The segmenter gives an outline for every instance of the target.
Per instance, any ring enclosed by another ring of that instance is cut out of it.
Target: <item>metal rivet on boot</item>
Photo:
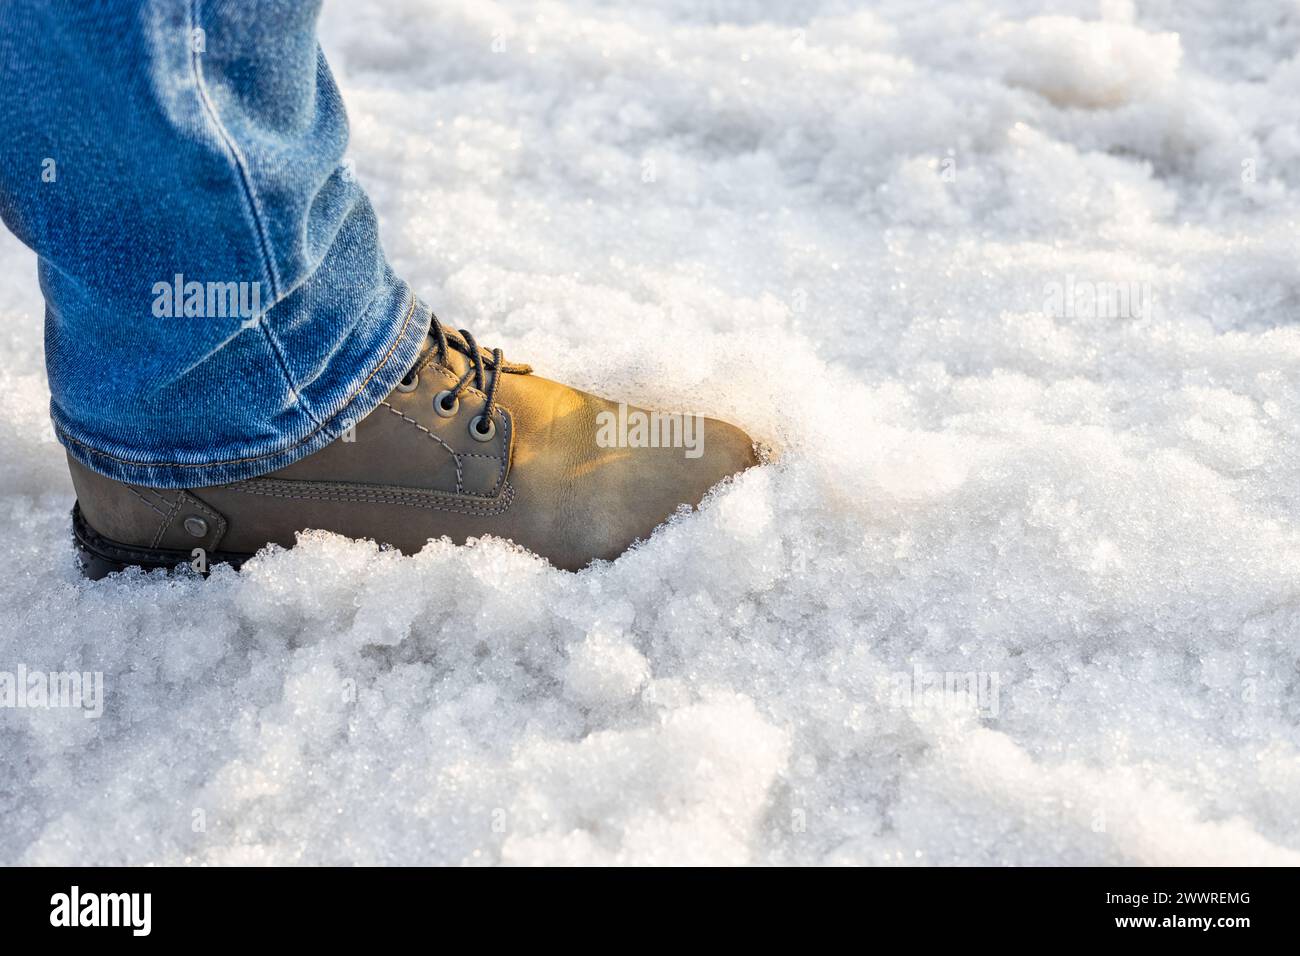
[[[189,516],[183,521],[183,526],[188,533],[194,537],[198,538],[202,538],[206,536],[208,532],[208,523],[203,519],[196,516]]]

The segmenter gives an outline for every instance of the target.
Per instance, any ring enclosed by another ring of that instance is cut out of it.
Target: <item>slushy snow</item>
[[[730,418],[774,450],[774,461],[739,476],[621,559],[572,575],[498,539],[459,549],[437,540],[412,558],[322,533],[205,581],[136,574],[90,584],[78,575],[69,538],[70,481],[48,423],[34,257],[9,236],[0,241],[0,434],[5,572],[0,583],[0,670],[102,671],[106,710],[97,721],[74,709],[0,708],[0,861],[11,863],[584,863],[1143,864],[1300,863],[1300,190],[1300,12],[1287,0],[1101,2],[658,2],[440,0],[328,4],[321,36],[351,110],[353,167],[375,200],[389,257],[443,318],[545,374],[620,399]]]

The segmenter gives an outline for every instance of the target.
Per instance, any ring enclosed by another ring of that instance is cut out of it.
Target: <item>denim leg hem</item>
[[[377,325],[391,327],[391,333],[380,336],[362,364],[349,355],[347,363],[359,366],[354,370],[336,367],[345,363],[336,360],[316,380],[302,390],[301,402],[305,409],[327,413],[318,424],[308,424],[305,435],[278,437],[264,451],[258,447],[234,460],[190,462],[147,460],[125,448],[96,448],[51,402],[51,415],[57,436],[71,457],[99,474],[136,485],[160,488],[202,488],[257,477],[287,466],[324,448],[377,408],[416,361],[428,332],[431,312],[406,286],[398,300],[401,306]],[[360,334],[371,322],[366,322],[353,334]]]

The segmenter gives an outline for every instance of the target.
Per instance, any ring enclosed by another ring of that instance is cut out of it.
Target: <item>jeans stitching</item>
[[[401,327],[382,359],[351,395],[335,415],[321,423],[304,437],[283,449],[254,456],[210,462],[189,463],[133,461],[101,451],[69,435],[56,423],[56,430],[61,438],[86,450],[88,454],[109,459],[118,463],[135,467],[208,468],[259,461],[285,454],[312,439],[331,422],[345,411],[369,384],[374,377],[389,361],[404,337],[416,310],[417,300],[412,292],[412,302]]]
[[[280,280],[260,204],[254,191],[248,165],[232,135],[221,120],[204,82],[199,51],[191,50],[190,65],[196,91],[204,112],[221,141],[236,172],[241,193],[251,220],[261,253],[264,271],[271,287],[271,308],[280,301]],[[320,425],[319,419],[303,401],[289,367],[281,344],[268,324],[259,320],[258,326],[274,357],[298,406],[313,424]],[[191,29],[200,27],[200,14],[201,0],[191,0]],[[263,311],[264,317],[269,308]]]

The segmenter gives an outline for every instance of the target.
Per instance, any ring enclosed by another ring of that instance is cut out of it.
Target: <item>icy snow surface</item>
[[[1300,13],[1286,0],[1089,2],[524,2],[331,3],[321,33],[351,110],[355,170],[375,198],[391,259],[443,316],[549,375],[613,396],[729,417],[780,452],[619,561],[571,576],[497,540],[462,549],[435,542],[411,559],[326,535],[210,579],[81,581],[67,540],[71,486],[48,430],[34,261],[10,236],[0,246],[3,519],[0,668],[103,671],[108,698],[102,720],[67,710],[0,710],[0,862],[870,863],[1300,863],[1300,250],[1296,237],[1300,189]],[[948,675],[981,695],[923,693],[924,675]]]

